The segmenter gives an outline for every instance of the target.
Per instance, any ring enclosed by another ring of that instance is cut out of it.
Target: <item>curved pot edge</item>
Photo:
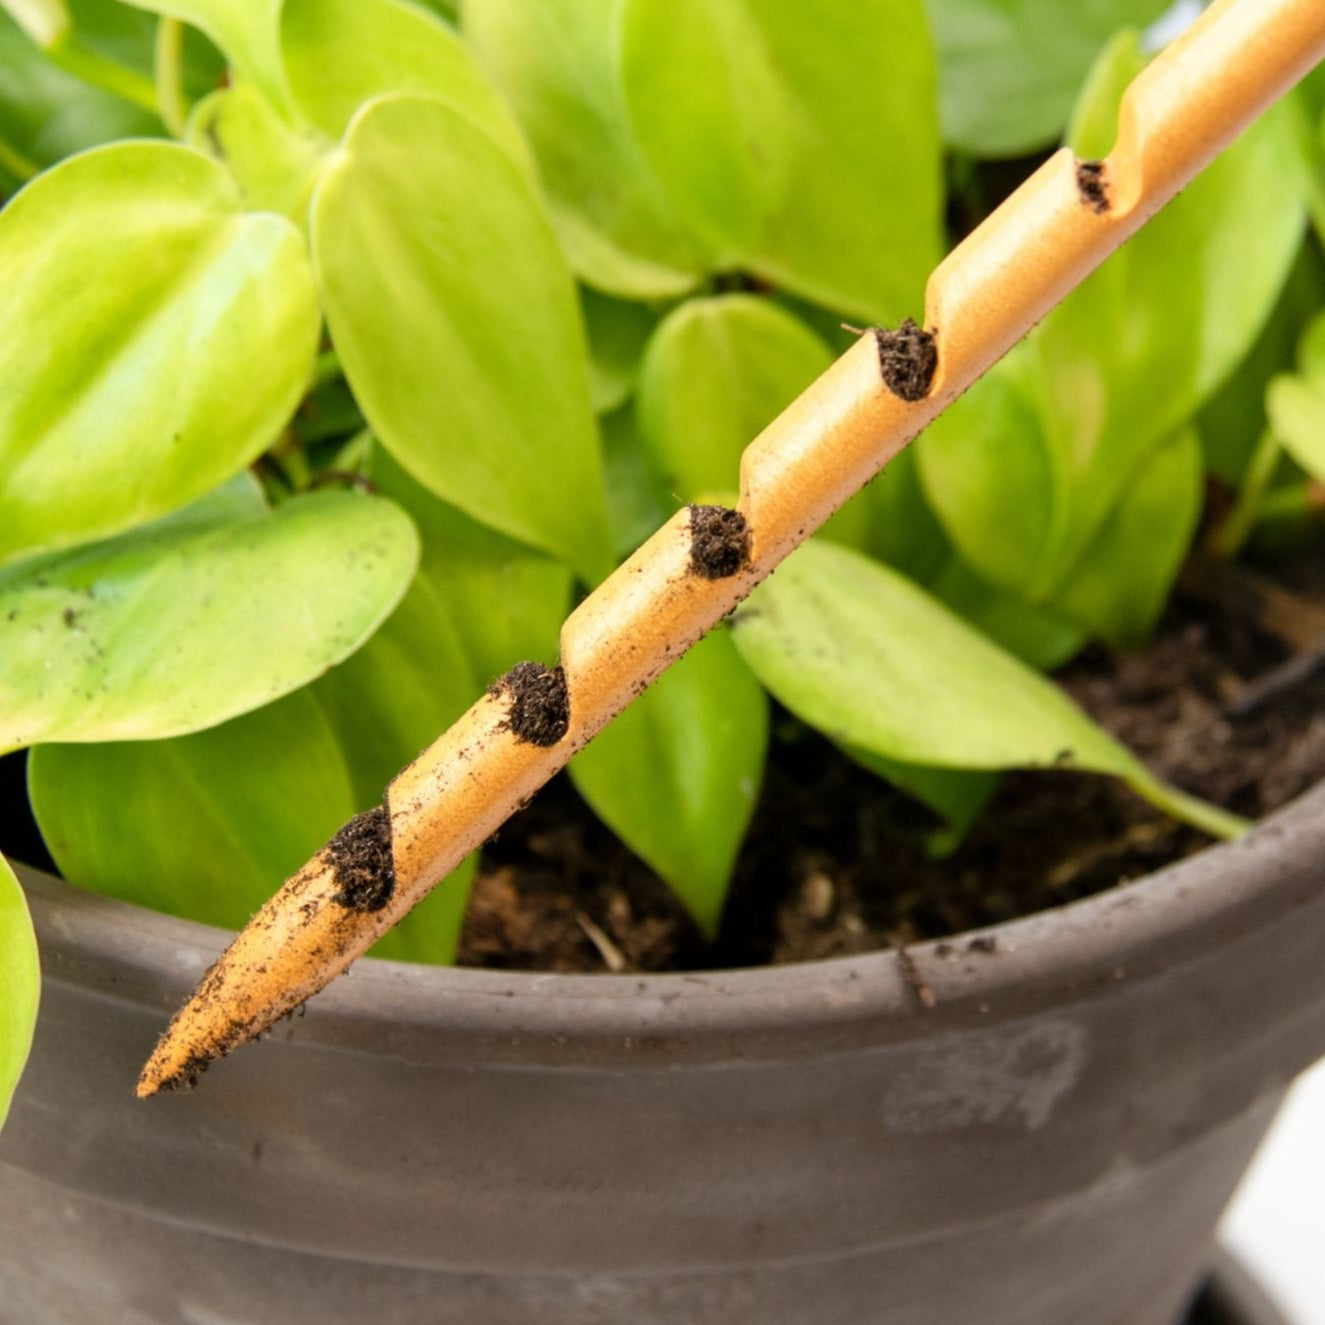
[[[914,945],[904,963],[893,950],[778,967],[652,975],[564,975],[423,966],[366,958],[316,998],[313,1015],[294,1023],[288,1033],[332,1048],[408,1054],[412,1038],[461,1037],[472,1050],[507,1056],[518,1033],[520,1061],[534,1065],[563,1061],[568,1037],[579,1043],[668,1038],[671,1057],[705,1056],[705,1040],[730,1057],[732,1033],[739,1031],[750,1054],[758,1054],[760,1033],[775,1033],[782,1051],[811,1041],[822,1052],[826,1027],[846,1032],[866,1027],[870,1042],[1010,1019],[1030,1008],[1069,1001],[1121,979],[1139,980],[1263,928],[1325,897],[1325,789],[1324,782],[1265,820],[1240,841],[1216,845],[1151,875],[1092,897],[957,938]],[[224,931],[84,891],[21,865],[17,869],[32,906],[47,979],[115,986],[117,997],[172,1012],[232,936]],[[382,1023],[392,1026],[390,1044],[382,1043]]]

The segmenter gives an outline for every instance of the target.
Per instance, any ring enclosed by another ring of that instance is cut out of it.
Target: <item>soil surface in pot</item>
[[[944,860],[925,852],[926,812],[840,755],[829,743],[781,712],[775,714],[771,761],[716,945],[705,944],[665,886],[593,818],[562,775],[490,843],[467,915],[459,960],[465,965],[578,972],[647,971],[742,966],[825,958],[960,934],[1078,899],[1154,870],[1209,845],[1206,837],[1169,819],[1110,779],[1071,772],[1010,773],[962,847]],[[1144,650],[1123,656],[1091,648],[1059,676],[1061,683],[1091,715],[1132,747],[1161,777],[1253,819],[1284,804],[1325,776],[1325,560],[1318,549],[1275,567],[1275,582],[1254,570],[1225,575],[1189,567],[1158,631]],[[966,939],[975,951],[993,952],[992,940]]]

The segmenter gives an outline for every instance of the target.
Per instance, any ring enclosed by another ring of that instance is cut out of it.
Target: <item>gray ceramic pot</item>
[[[195,1094],[135,1102],[131,1082],[165,1020],[224,942],[221,932],[144,912],[25,873],[45,958],[45,995],[33,1058],[0,1146],[0,1317],[9,1325],[294,1325],[373,1321],[454,1325],[787,1325],[1174,1325],[1210,1258],[1213,1226],[1293,1076],[1325,1051],[1325,789],[1319,789],[1248,837],[1114,892],[985,933],[992,942],[912,949],[935,1006],[923,1006],[891,954],[755,971],[647,978],[510,975],[363,962],[296,1020],[214,1069]]]

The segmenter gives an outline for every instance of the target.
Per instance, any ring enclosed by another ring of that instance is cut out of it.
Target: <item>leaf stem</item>
[[[363,472],[367,466],[374,440],[374,435],[370,427],[365,426],[351,436],[340,448],[331,462],[331,468],[343,471]]]
[[[1210,554],[1229,561],[1239,553],[1260,516],[1263,500],[1281,456],[1282,448],[1272,430],[1266,428],[1260,438],[1248,464],[1235,505],[1212,533],[1209,540]]]
[[[153,82],[142,75],[111,60],[84,45],[71,34],[66,34],[46,48],[45,54],[53,63],[86,82],[154,114],[158,113],[156,88]]]
[[[275,465],[294,494],[303,491],[311,484],[312,470],[300,443],[291,430],[287,429],[276,444],[267,453],[266,458]]]
[[[1132,789],[1150,803],[1176,819],[1220,840],[1233,840],[1243,835],[1252,825],[1250,821],[1176,788],[1150,775],[1137,775],[1126,779]]]
[[[157,26],[154,54],[155,103],[158,112],[169,133],[177,139],[183,137],[188,115],[188,106],[183,87],[183,24],[179,19],[162,15]]]

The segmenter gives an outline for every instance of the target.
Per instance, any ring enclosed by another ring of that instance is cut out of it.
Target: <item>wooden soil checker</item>
[[[1104,162],[1080,162],[1066,148],[1054,156],[938,266],[927,286],[926,326],[867,333],[744,451],[737,508],[691,507],[679,512],[574,611],[562,627],[558,668],[525,663],[514,668],[388,786],[383,805],[351,821],[265,905],[217,962],[165,1032],[138,1081],[139,1097],[191,1083],[208,1063],[261,1032],[327,984],[486,839],[604,725],[743,599],[750,590],[1212,159],[1258,114],[1325,56],[1325,0],[1219,0],[1135,80],[1122,101],[1117,146]]]

